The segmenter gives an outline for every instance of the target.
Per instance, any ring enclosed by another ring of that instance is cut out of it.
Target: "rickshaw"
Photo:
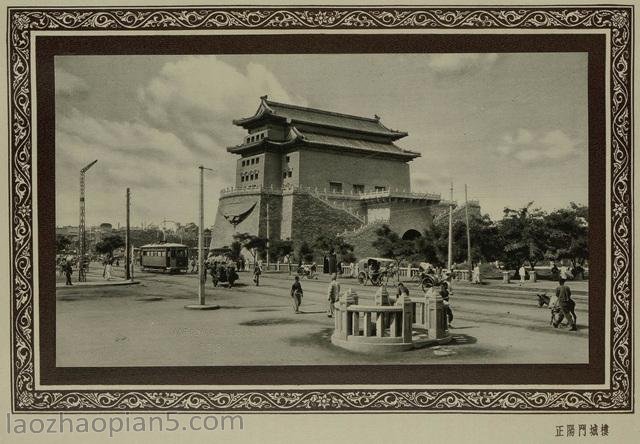
[[[392,259],[368,257],[360,260],[357,265],[357,277],[360,284],[367,285],[368,282],[375,286],[379,286],[390,277],[393,275],[395,267],[395,261]]]
[[[422,261],[419,265],[419,270],[416,276],[420,284],[423,291],[425,292],[431,287],[439,285],[441,281],[434,268],[431,264]]]

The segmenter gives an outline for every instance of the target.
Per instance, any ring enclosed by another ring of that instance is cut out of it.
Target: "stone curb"
[[[86,288],[104,287],[115,286],[133,285],[141,283],[138,281],[117,281],[113,282],[85,283],[74,283],[71,287],[63,284],[56,284],[56,290],[63,289]]]

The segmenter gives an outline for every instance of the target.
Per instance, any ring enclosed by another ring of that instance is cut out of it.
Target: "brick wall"
[[[360,221],[348,213],[344,211],[333,208],[313,197],[304,193],[292,193],[293,200],[292,217],[293,221],[291,238],[294,242],[294,247],[296,250],[304,240],[311,245],[319,236],[324,235],[334,236],[339,233],[345,230],[351,230],[362,225]]]
[[[354,254],[359,259],[366,257],[375,257],[380,256],[378,252],[372,245],[376,238],[375,231],[383,225],[383,222],[370,224],[355,233],[347,233],[343,235],[346,242],[354,246]]]
[[[360,184],[365,186],[365,192],[374,191],[374,186],[384,186],[388,189],[410,191],[410,175],[409,164],[402,161],[378,158],[371,156],[355,155],[347,153],[336,153],[328,151],[313,150],[307,148],[300,152],[300,186],[329,190],[329,182],[338,182],[342,183],[343,192],[350,193],[354,184]]]

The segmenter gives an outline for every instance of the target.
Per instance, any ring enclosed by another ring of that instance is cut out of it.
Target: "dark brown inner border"
[[[606,251],[605,222],[605,62],[605,36],[601,34],[495,34],[491,35],[409,34],[352,34],[180,36],[36,36],[36,59],[38,155],[38,194],[40,321],[40,380],[42,384],[104,385],[108,384],[227,385],[391,384],[395,385],[408,384],[604,384],[605,258]],[[538,364],[526,365],[478,364],[460,365],[354,365],[174,367],[56,367],[55,225],[55,140],[54,55],[181,54],[392,53],[439,53],[443,52],[588,52],[589,204],[590,287],[589,296],[589,364],[556,365]]]

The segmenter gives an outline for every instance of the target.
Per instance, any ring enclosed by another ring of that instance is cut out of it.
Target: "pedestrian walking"
[[[212,266],[210,268],[210,272],[212,280],[213,286],[216,287],[217,287],[218,283],[218,269],[217,271],[218,266],[217,262],[213,262]]]
[[[526,274],[526,270],[524,265],[523,265],[519,268],[520,284],[518,285],[522,286],[525,282]]]
[[[335,309],[334,304],[339,298],[340,292],[340,285],[337,280],[337,273],[332,273],[331,280],[328,287],[328,302],[327,315],[330,319],[333,315]]]
[[[238,279],[238,275],[235,269],[235,267],[233,263],[229,263],[227,266],[227,280],[229,284],[229,288],[233,288],[234,282]]]
[[[112,274],[111,276],[112,270],[112,259],[108,259],[106,263],[104,271],[106,281],[107,280],[111,280]]]
[[[66,282],[65,285],[73,285],[71,280],[72,272],[73,274],[73,269],[71,263],[71,262],[66,261],[68,262],[64,263],[62,267],[66,278]]]
[[[472,283],[476,284],[480,284],[481,283],[480,272],[480,268],[478,264],[477,263],[473,269],[472,279]]]
[[[253,280],[256,286],[259,286],[259,281],[262,271],[261,267],[259,263],[256,263],[254,267],[253,274],[254,275]]]
[[[191,274],[196,273],[196,262],[195,258],[192,258],[190,263],[191,267]]]
[[[571,291],[569,286],[565,285],[566,280],[561,278],[559,281],[559,285],[556,289],[556,295],[557,299],[556,306],[560,311],[556,319],[553,323],[554,328],[558,328],[559,324],[562,322],[563,318],[567,319],[570,331],[576,331],[577,329],[575,315],[575,303],[571,298]]]
[[[303,295],[303,290],[300,283],[298,275],[294,277],[294,282],[291,289],[291,295],[293,302],[294,311],[296,314],[300,313],[299,308],[301,304]]]

